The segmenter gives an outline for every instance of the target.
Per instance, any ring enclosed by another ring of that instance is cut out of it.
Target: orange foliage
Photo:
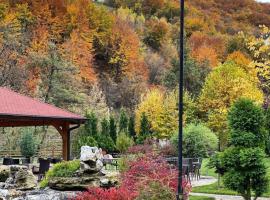
[[[140,41],[138,36],[132,28],[125,22],[118,19],[113,27],[112,32],[111,39],[110,43],[115,45],[119,44],[120,46],[117,50],[116,55],[115,53],[114,58],[119,56],[125,59],[126,61],[126,65],[123,70],[124,74],[131,77],[135,75],[140,75],[145,78],[148,76],[148,71],[146,66],[141,56],[139,51],[140,49]]]
[[[191,55],[199,61],[202,61],[203,58],[207,58],[208,56],[208,59],[212,67],[215,67],[220,60],[222,60],[225,53],[226,42],[224,38],[220,36],[210,36],[200,32],[194,32],[190,38],[189,43],[191,50]]]
[[[62,47],[63,54],[66,59],[70,61],[74,64],[79,67],[80,72],[79,75],[82,79],[84,82],[88,83],[95,82],[97,78],[93,68],[92,58],[93,60],[92,53],[92,41],[90,40],[84,39],[81,35],[79,31],[76,30],[71,33],[70,39],[63,44]]]
[[[199,62],[201,62],[208,61],[211,67],[217,67],[217,66],[219,62],[217,55],[215,51],[215,50],[210,47],[204,46],[202,46],[198,48],[197,47],[196,51],[191,52],[191,56],[197,60]]]

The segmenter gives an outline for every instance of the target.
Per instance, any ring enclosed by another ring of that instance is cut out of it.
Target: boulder
[[[10,168],[7,166],[1,165],[0,168],[0,182],[5,182],[8,178],[10,175]]]
[[[20,190],[30,190],[35,188],[36,186],[37,188],[37,179],[30,170],[20,169],[15,175],[14,180],[14,184],[15,184],[17,189]]]
[[[103,157],[102,152],[99,151],[101,150],[96,147],[82,146],[81,149],[81,155],[80,160],[84,162],[92,161],[95,162],[99,159],[102,159]]]
[[[6,166],[9,168],[5,170],[9,172],[8,175],[10,176],[6,179],[4,183],[0,184],[0,188],[4,189],[8,189],[27,190],[31,190],[37,187],[38,183],[37,184],[37,179],[29,169],[25,166],[12,165],[10,166]]]

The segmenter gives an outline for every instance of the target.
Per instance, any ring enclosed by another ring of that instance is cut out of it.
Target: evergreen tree
[[[101,134],[104,135],[109,136],[110,130],[110,126],[108,120],[105,118],[104,118],[101,123]]]
[[[110,116],[109,125],[109,133],[114,142],[116,142],[117,136],[117,129],[114,117],[112,116]]]
[[[251,193],[254,192],[254,199],[256,199],[262,195],[267,189],[268,185],[268,181],[266,171],[266,167],[263,161],[265,157],[264,151],[262,148],[264,141],[264,117],[262,108],[256,105],[250,100],[244,99],[240,99],[231,107],[228,117],[230,132],[230,147],[225,150],[220,157],[221,162],[224,166],[223,167],[225,172],[223,178],[225,186],[240,193],[245,200],[251,200]]]
[[[128,118],[126,113],[125,110],[121,109],[119,124],[119,132],[127,132],[128,124]]]
[[[88,119],[85,125],[85,134],[91,136],[95,138],[98,134],[98,128],[97,130],[98,120],[94,112],[89,112],[86,114],[86,118]]]
[[[135,125],[135,121],[133,116],[132,115],[129,119],[128,128],[128,132],[131,137],[135,138],[136,136]]]
[[[148,119],[148,118],[145,113],[143,113],[141,118],[140,127],[140,133],[139,133],[140,135],[149,136],[150,134],[150,123]]]

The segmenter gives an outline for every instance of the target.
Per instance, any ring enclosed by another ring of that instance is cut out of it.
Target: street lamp
[[[180,47],[179,49],[180,53],[179,60],[180,58],[179,73],[179,125],[178,144],[178,181],[177,196],[176,200],[182,200],[183,198],[182,175],[182,167],[183,163],[182,156],[182,152],[183,132],[183,106],[184,108],[183,101],[184,90],[183,83],[183,79],[184,59],[184,4],[184,0],[180,0]]]

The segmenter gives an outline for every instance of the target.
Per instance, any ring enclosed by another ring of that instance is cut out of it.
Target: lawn
[[[228,189],[225,188],[221,182],[221,185],[219,189],[217,182],[213,184],[205,186],[195,187],[192,190],[192,192],[203,193],[216,194],[233,195],[237,195],[237,193]],[[202,175],[206,176],[212,176],[217,177],[217,174],[215,174],[214,170],[207,167],[207,163],[210,161],[207,159],[206,158],[203,162],[203,163],[201,171]],[[265,159],[265,161],[268,168],[268,176],[270,181],[270,158]],[[262,196],[266,197],[270,197],[270,185],[269,183],[268,191]]]

